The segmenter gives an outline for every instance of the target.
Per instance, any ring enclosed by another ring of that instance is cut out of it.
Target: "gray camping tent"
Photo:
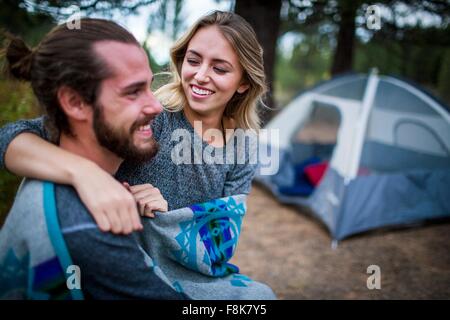
[[[279,169],[269,173],[259,170],[256,180],[271,190],[280,202],[309,208],[327,226],[334,240],[339,240],[354,234],[385,226],[397,226],[437,218],[450,216],[450,113],[444,105],[416,86],[396,78],[373,73],[369,75],[355,74],[342,76],[323,83],[299,95],[264,127],[277,132],[277,139],[268,139],[268,135],[260,135],[260,148],[267,148],[269,154],[279,162]]]

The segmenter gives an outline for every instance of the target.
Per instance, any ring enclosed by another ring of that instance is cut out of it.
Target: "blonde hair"
[[[257,105],[260,101],[263,105],[262,98],[267,90],[263,60],[263,50],[257,40],[256,35],[250,24],[237,14],[231,12],[215,11],[198,20],[173,46],[170,51],[171,60],[170,69],[172,77],[172,81],[158,89],[155,93],[162,103],[165,109],[172,112],[181,111],[187,103],[181,82],[181,69],[186,52],[190,41],[199,29],[209,26],[217,26],[224,36],[230,43],[234,49],[238,57],[243,69],[243,78],[245,82],[249,87],[243,94],[235,93],[228,103],[224,111],[224,115],[234,119],[237,128],[258,130],[260,127],[260,119],[257,110]]]

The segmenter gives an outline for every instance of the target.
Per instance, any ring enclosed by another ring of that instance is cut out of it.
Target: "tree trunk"
[[[265,1],[257,0],[236,0],[235,5],[235,12],[241,16],[251,24],[264,51],[264,63],[269,91],[265,103],[270,107],[274,107],[273,93],[274,71],[277,39],[280,27],[280,13],[282,0]],[[262,113],[262,124],[266,123],[272,115],[271,110],[264,109],[267,111]]]
[[[339,29],[337,39],[337,46],[334,55],[331,71],[332,76],[342,73],[347,72],[352,70],[355,38],[355,28],[356,30],[355,22],[357,6],[355,2],[351,1],[340,1],[339,6],[340,16]]]

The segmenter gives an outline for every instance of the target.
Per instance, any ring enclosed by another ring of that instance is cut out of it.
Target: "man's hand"
[[[155,217],[154,211],[167,212],[168,210],[168,203],[163,197],[159,189],[155,187],[150,184],[146,184],[131,186],[125,182],[123,184],[133,195],[137,204],[138,204],[139,212],[142,216],[151,217],[151,218]]]

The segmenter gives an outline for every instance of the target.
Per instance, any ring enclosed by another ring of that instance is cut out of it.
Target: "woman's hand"
[[[99,167],[95,163],[88,161],[82,161],[78,166],[78,170],[73,174],[72,183],[79,195],[81,200],[90,212],[100,229],[105,232],[110,231],[116,234],[128,234],[134,231],[138,231],[143,229],[134,197],[126,188],[111,175]]]
[[[151,218],[155,217],[153,211],[168,212],[168,204],[161,194],[159,189],[155,187],[150,184],[146,184],[131,186],[128,183],[124,182],[124,186],[132,193],[139,208],[139,211],[142,216],[151,217]]]

